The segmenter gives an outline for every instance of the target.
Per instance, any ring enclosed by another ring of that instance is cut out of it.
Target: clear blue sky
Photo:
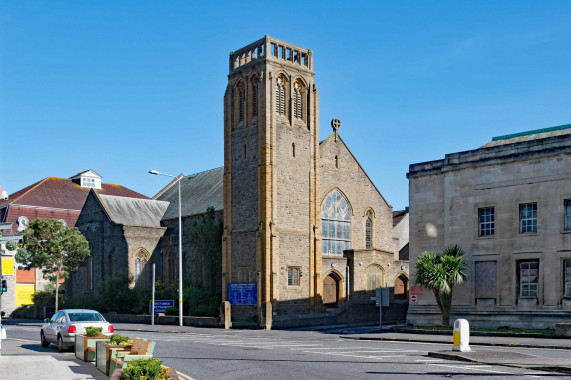
[[[406,176],[409,164],[443,158],[446,153],[475,149],[495,136],[571,123],[571,1],[425,1],[363,2],[359,1],[217,2],[167,1],[30,1],[16,0],[0,2],[0,184],[9,194],[48,176],[68,177],[86,169],[95,169],[106,182],[121,184],[151,197],[169,182],[169,178],[147,175],[149,168],[172,174],[192,173],[223,166],[223,97],[228,77],[228,54],[266,35],[313,50],[317,85],[320,95],[320,133],[322,140],[331,133],[330,120],[336,116],[342,121],[341,136],[394,210],[408,206],[408,183]]]

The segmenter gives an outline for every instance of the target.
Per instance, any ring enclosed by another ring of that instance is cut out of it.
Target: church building
[[[231,283],[256,282],[257,304],[252,306],[232,305],[232,320],[246,318],[248,314],[257,315],[259,322],[269,328],[274,325],[288,324],[292,314],[320,313],[351,300],[365,300],[368,304],[377,287],[396,287],[406,292],[408,284],[408,261],[398,260],[398,238],[393,238],[393,210],[367,175],[340,136],[340,120],[332,120],[332,133],[323,141],[319,140],[319,97],[313,69],[313,51],[266,37],[230,54],[228,83],[224,99],[224,222],[222,279],[223,299],[233,299]]]

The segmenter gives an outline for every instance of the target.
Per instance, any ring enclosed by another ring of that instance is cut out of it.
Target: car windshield
[[[69,318],[71,322],[103,322],[106,320],[98,313],[94,313],[79,312],[75,313],[68,313]]]

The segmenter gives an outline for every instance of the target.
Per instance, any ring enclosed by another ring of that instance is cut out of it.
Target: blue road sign
[[[155,300],[155,304],[154,311],[155,314],[161,313],[165,313],[167,307],[174,307],[174,300]],[[151,310],[152,305],[152,301],[149,301],[149,314],[152,314],[152,308]]]

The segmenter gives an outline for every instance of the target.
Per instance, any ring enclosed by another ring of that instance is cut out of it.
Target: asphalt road
[[[450,345],[349,340],[340,338],[337,334],[301,331],[229,330],[196,328],[192,333],[152,333],[115,330],[116,332],[133,337],[143,337],[156,342],[154,356],[162,360],[165,365],[176,368],[185,380],[192,378],[199,380],[220,379],[371,379],[409,379],[420,376],[427,379],[456,378],[486,378],[503,379],[556,377],[569,379],[569,375],[445,360],[427,357],[429,351],[450,350]],[[29,326],[9,326],[8,337],[23,344],[30,349],[55,356],[58,352],[53,345],[46,349],[39,345],[39,327]],[[538,356],[569,358],[569,352],[564,350],[548,350],[503,348],[516,352],[521,352]],[[70,352],[65,355],[74,355]]]

